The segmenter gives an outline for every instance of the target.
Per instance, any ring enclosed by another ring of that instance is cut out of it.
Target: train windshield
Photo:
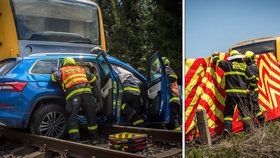
[[[18,36],[19,40],[51,41],[60,42],[85,43],[92,44],[100,44],[99,29],[98,10],[96,6],[75,2],[56,0],[57,1],[49,0],[12,0],[12,3],[14,11],[15,21],[17,28]]]
[[[276,53],[276,40],[270,40],[272,41],[267,41],[254,43],[241,46],[233,48],[232,49],[238,50],[240,53],[245,54],[246,51],[252,51],[256,54],[262,54],[272,52]]]

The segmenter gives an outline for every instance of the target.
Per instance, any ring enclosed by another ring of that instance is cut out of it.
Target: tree
[[[108,48],[112,56],[114,56],[121,60],[125,61],[131,64],[134,68],[142,70],[146,65],[149,56],[156,51],[160,51],[162,56],[168,57],[171,62],[171,65],[174,69],[180,78],[182,78],[182,37],[182,2],[178,0],[173,1],[163,0],[133,0],[135,1],[127,0],[120,0],[116,1],[112,0],[98,0],[97,2],[103,11],[104,17],[104,22],[109,35],[107,42]]]

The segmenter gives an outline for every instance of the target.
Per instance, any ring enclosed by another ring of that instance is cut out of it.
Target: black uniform
[[[169,84],[169,91],[170,97],[169,101],[170,109],[170,128],[173,129],[180,131],[181,130],[179,122],[179,116],[181,104],[181,101],[179,97],[179,94],[177,80],[177,76],[172,68],[167,65],[165,65],[165,67],[166,75],[168,76]]]
[[[91,88],[94,88],[90,85],[95,82],[96,78],[93,74],[91,74],[86,70],[82,67],[73,65],[69,66],[62,67],[57,71],[52,74],[52,81],[57,82],[61,85],[64,92],[65,92],[67,105],[66,106],[66,110],[68,117],[68,131],[70,138],[70,140],[75,141],[79,141],[80,137],[79,128],[79,122],[77,117],[79,111],[81,105],[87,118],[88,122],[88,129],[89,135],[95,142],[97,138],[97,133],[96,110],[96,102],[93,96]]]
[[[257,119],[262,126],[263,124],[265,119],[263,114],[260,108],[258,101],[258,97],[259,93],[258,88],[258,82],[257,78],[259,77],[259,70],[255,61],[249,60],[248,59],[247,65],[255,76],[256,76],[255,82],[248,82],[250,89],[251,92],[248,94],[247,105],[250,110],[254,115]]]
[[[246,101],[248,93],[248,86],[247,81],[250,81],[255,79],[255,77],[252,73],[247,67],[246,63],[240,58],[236,58],[229,61],[223,60],[218,59],[218,55],[214,55],[213,62],[224,71],[225,79],[225,86],[226,94],[227,94],[225,103],[224,120],[224,128],[229,132],[231,132],[232,128],[232,123],[235,105],[237,104],[240,113],[243,117],[244,121],[248,120],[249,116],[248,112],[249,112],[246,107]]]
[[[123,93],[122,107],[121,108],[126,117],[126,119],[128,122],[132,122],[133,126],[143,126],[144,124],[144,120],[141,114],[142,113],[141,102],[141,92],[139,84],[137,79],[132,76],[130,76],[124,80],[123,84],[124,88]]]

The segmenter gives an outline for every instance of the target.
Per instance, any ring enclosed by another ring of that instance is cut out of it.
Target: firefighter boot
[[[138,127],[145,127],[144,117],[141,115],[135,115],[135,117],[133,119],[133,126]]]
[[[126,120],[130,122],[136,114],[138,112],[136,110],[128,106],[125,108],[125,110]]]
[[[222,133],[222,137],[226,138],[230,138],[231,136],[232,125],[232,121],[226,120],[224,122],[224,129]]]
[[[254,132],[254,124],[252,120],[243,120],[243,124],[245,132],[248,134],[250,134]]]
[[[99,142],[98,138],[99,140],[98,136],[97,131],[92,132],[90,134],[91,144],[93,145],[97,145]]]
[[[182,130],[181,125],[179,123],[178,119],[175,119],[175,126],[174,131],[176,131],[181,132]]]
[[[78,132],[72,132],[74,133],[69,132],[69,137],[70,141],[79,142],[80,142],[80,133]]]
[[[259,121],[259,126],[262,127],[264,127],[265,119],[264,115],[261,115],[257,117],[258,123]]]

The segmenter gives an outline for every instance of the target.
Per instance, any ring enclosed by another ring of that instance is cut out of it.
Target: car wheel
[[[66,115],[65,110],[62,106],[55,104],[46,104],[42,106],[34,113],[34,114],[31,121],[30,128],[31,133],[50,137],[58,138],[62,138],[66,136],[66,130],[67,132],[66,125]]]

